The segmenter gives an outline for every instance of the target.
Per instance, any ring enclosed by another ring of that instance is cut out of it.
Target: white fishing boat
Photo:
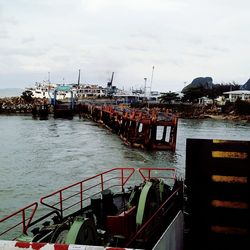
[[[25,92],[31,92],[31,96],[34,98],[43,98],[50,99],[53,94],[53,92],[56,86],[55,84],[47,83],[46,82],[40,83],[36,82],[35,85],[36,86],[30,87],[25,88]]]
[[[60,86],[70,86],[71,89],[71,87],[70,85],[54,84],[47,82],[40,83],[36,82],[35,85],[36,86],[26,88],[25,91],[27,92],[31,92],[31,96],[34,98],[39,98],[44,99],[44,98],[49,100],[53,98],[55,90]],[[59,100],[66,99],[71,97],[71,95],[70,91],[58,91],[57,94],[57,99]]]

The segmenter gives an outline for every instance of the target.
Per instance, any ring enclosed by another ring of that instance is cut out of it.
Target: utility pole
[[[146,86],[147,82],[147,78],[144,78],[145,83],[144,88],[144,98],[146,98],[146,92],[147,84]]]

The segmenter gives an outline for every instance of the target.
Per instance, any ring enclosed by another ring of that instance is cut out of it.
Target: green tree
[[[159,98],[160,102],[161,103],[165,103],[170,104],[174,101],[179,101],[180,99],[179,95],[178,93],[172,92],[170,90],[170,92],[162,94]]]
[[[228,83],[224,84],[224,83],[219,84],[215,84],[213,87],[213,92],[216,98],[217,97],[223,95],[224,92],[232,91],[241,89],[240,88],[240,85],[235,83],[236,82],[231,82],[233,83]]]
[[[189,88],[182,94],[184,94],[182,98],[182,101],[197,102],[198,102],[198,98],[205,96],[207,96],[209,90],[204,88],[203,86],[200,86],[196,87]]]

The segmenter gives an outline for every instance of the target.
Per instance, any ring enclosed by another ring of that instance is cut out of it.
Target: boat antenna
[[[150,85],[150,94],[151,96],[152,85],[153,79],[154,69],[154,65],[152,68],[151,80]]]
[[[48,82],[50,85],[50,72],[48,72]]]
[[[78,87],[80,84],[80,69],[79,69],[78,82]]]

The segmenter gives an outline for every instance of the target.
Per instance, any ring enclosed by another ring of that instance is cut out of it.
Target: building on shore
[[[233,91],[225,92],[223,94],[227,96],[227,99],[231,102],[235,102],[236,100],[249,101],[250,103],[250,91],[248,90],[237,90]]]

